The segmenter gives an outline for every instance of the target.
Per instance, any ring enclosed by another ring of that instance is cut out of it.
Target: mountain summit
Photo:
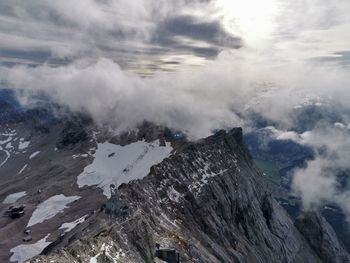
[[[73,114],[61,116],[46,110],[17,110],[24,118],[14,119],[1,126],[0,134],[1,166],[0,210],[5,216],[0,219],[0,235],[9,237],[1,241],[0,257],[2,262],[81,262],[152,262],[162,260],[168,262],[283,262],[349,262],[350,258],[331,228],[318,213],[306,213],[294,222],[274,199],[268,189],[262,172],[256,167],[244,142],[241,128],[235,128],[229,131],[222,130],[209,137],[192,142],[187,140],[183,134],[147,123],[134,130],[120,134],[106,128],[98,127],[87,117]],[[9,110],[7,116],[14,110],[7,104]]]

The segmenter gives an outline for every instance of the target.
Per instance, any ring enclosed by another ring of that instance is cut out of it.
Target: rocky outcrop
[[[88,140],[89,136],[87,131],[86,130],[86,126],[87,128],[90,123],[91,125],[91,120],[88,118],[84,116],[74,116],[69,119],[63,123],[64,127],[61,132],[60,136],[61,140],[57,143],[57,147],[60,149],[64,147],[71,146],[85,141]]]
[[[350,255],[346,252],[342,245],[340,244],[334,231],[325,219],[316,211],[308,211],[299,216],[295,221],[295,225],[301,233],[302,233],[309,244],[312,247],[322,260],[323,262],[332,263],[344,263],[349,262]]]
[[[295,226],[286,213],[271,196],[264,184],[261,172],[255,166],[248,151],[243,142],[241,129],[237,128],[228,132],[220,131],[214,135],[199,141],[186,143],[177,148],[176,153],[151,168],[150,174],[141,180],[134,181],[120,186],[118,194],[123,203],[128,204],[128,216],[113,216],[102,211],[89,219],[64,237],[65,249],[60,246],[52,249],[50,254],[32,260],[31,262],[88,262],[92,259],[96,262],[113,262],[113,258],[121,262],[153,262],[156,244],[177,249],[181,255],[181,262],[240,262],[244,263],[265,262],[323,262],[323,256],[312,243],[308,242]]]

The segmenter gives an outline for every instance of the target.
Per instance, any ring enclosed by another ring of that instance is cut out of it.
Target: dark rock
[[[22,239],[24,243],[25,242],[29,242],[32,241],[32,237],[31,236],[27,236]]]
[[[316,252],[324,263],[341,263],[350,262],[350,256],[343,247],[338,240],[336,235],[334,231],[328,223],[318,212],[314,211],[308,211],[299,216],[295,221],[295,225],[299,231],[303,234],[305,238],[310,245]]]
[[[47,262],[59,259],[63,262],[81,261],[88,262],[91,256],[100,253],[102,244],[109,244],[111,253],[115,251],[126,251],[120,262],[153,262],[155,255],[155,245],[158,243],[174,249],[180,253],[182,262],[193,262],[210,263],[214,262],[261,263],[291,263],[346,262],[344,261],[328,261],[323,252],[325,236],[329,235],[328,241],[329,253],[342,252],[337,244],[333,248],[331,242],[337,238],[322,223],[315,233],[315,242],[305,238],[297,229],[285,211],[271,196],[266,187],[262,173],[257,169],[242,138],[242,129],[238,128],[230,131],[219,131],[210,137],[194,142],[182,142],[180,147],[168,158],[153,166],[149,175],[140,180],[132,181],[119,187],[118,193],[130,210],[129,215],[112,217],[101,212],[90,219],[89,226],[84,232],[76,232],[77,237],[72,237],[70,245],[64,250],[44,258],[39,258],[37,262]],[[112,200],[103,207],[109,206],[111,211],[119,207],[119,200]],[[61,260],[63,254],[67,260]],[[349,258],[344,254],[344,260]]]
[[[61,139],[57,144],[57,148],[61,148],[76,144],[87,140],[88,138],[88,133],[86,132],[85,127],[83,124],[80,119],[76,118],[75,120],[69,121],[66,123],[61,133]]]
[[[188,143],[175,155],[152,167],[152,173],[143,179],[123,186],[120,190],[126,198],[132,204],[140,211],[138,223],[127,232],[128,240],[134,243],[133,251],[139,253],[145,262],[149,262],[150,255],[154,253],[152,244],[161,237],[171,236],[168,241],[175,248],[184,256],[184,262],[192,261],[207,262],[319,262],[320,260],[297,230],[283,209],[271,198],[262,181],[262,174],[257,170],[243,141],[241,129],[234,129],[228,132],[220,131],[212,136],[194,143]],[[172,222],[176,222],[175,230]]]

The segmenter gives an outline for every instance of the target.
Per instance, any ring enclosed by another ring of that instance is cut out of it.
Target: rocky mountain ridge
[[[9,237],[0,241],[0,262],[23,262],[41,253],[40,257],[32,258],[31,262],[154,262],[156,242],[164,247],[176,248],[180,253],[182,262],[349,262],[349,256],[337,239],[332,229],[318,214],[307,213],[294,223],[271,195],[265,184],[266,176],[257,169],[243,140],[242,129],[236,128],[229,131],[219,131],[210,137],[189,143],[181,132],[174,131],[145,122],[136,129],[125,133],[116,133],[108,128],[96,126],[87,116],[72,114],[57,115],[49,109],[44,108],[27,110],[12,102],[7,93],[4,101],[0,101],[6,110],[2,112],[0,130],[0,211],[4,216],[10,206],[25,205],[24,215],[19,218],[0,217],[0,235]],[[106,193],[110,183],[114,183],[120,188],[109,199]]]
[[[219,131],[214,135],[200,141],[187,143],[177,152],[151,168],[150,174],[143,179],[120,185],[117,198],[109,202],[127,204],[127,214],[117,212],[111,215],[102,211],[88,220],[66,238],[64,249],[58,244],[50,248],[48,255],[35,258],[30,262],[88,262],[153,262],[156,243],[177,249],[180,253],[182,262],[348,262],[350,256],[339,246],[339,250],[327,250],[328,255],[320,254],[313,244],[309,234],[300,223],[297,229],[286,213],[268,193],[264,184],[262,173],[256,168],[243,141],[241,128],[236,128],[229,132]],[[332,231],[328,225],[323,225],[322,232]],[[328,235],[327,238],[336,240],[335,235]],[[307,226],[313,228],[312,224]]]

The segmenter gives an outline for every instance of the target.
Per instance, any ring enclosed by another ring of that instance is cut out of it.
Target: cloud
[[[258,49],[268,55],[280,52],[283,63],[303,59],[319,59],[336,58],[347,63],[350,39],[347,33],[350,28],[350,20],[347,14],[350,7],[349,1],[340,0],[335,4],[317,0],[284,1],[269,0],[262,4],[254,0],[241,1],[213,0],[209,1],[197,0],[160,1],[144,0],[136,1],[114,0],[95,0],[49,1],[43,2],[38,0],[18,1],[5,0],[0,2],[0,61],[4,65],[22,62],[36,64],[44,61],[54,64],[66,64],[82,57],[96,60],[101,57],[109,58],[124,67],[132,67],[136,64],[146,63],[162,70],[162,59],[168,60],[177,55],[178,68],[183,64],[203,64],[202,60],[194,61],[192,56],[214,60],[222,50],[240,47],[244,44]],[[32,56],[36,52],[42,52],[41,57]],[[270,30],[263,30],[268,23]]]
[[[121,129],[133,128],[145,120],[182,130],[194,138],[209,135],[213,130],[233,126],[249,126],[249,112],[255,112],[279,124],[281,128],[288,129],[298,124],[291,114],[300,103],[302,98],[307,98],[312,101],[314,97],[328,97],[328,102],[339,107],[342,103],[345,108],[350,109],[350,105],[346,91],[349,83],[347,70],[342,68],[335,69],[307,64],[276,66],[270,58],[256,56],[250,57],[253,51],[242,48],[234,52],[221,53],[216,60],[200,68],[183,70],[170,74],[157,74],[151,78],[143,78],[122,69],[118,64],[108,59],[100,59],[96,62],[82,60],[66,65],[53,67],[47,64],[37,67],[17,66],[0,70],[0,79],[15,90],[24,90],[28,97],[38,92],[44,92],[56,102],[76,111],[89,112],[97,123],[110,123]],[[288,138],[297,140],[298,135],[292,132],[278,134],[279,138]],[[334,89],[327,89],[331,84]],[[266,82],[272,84],[264,86]]]
[[[221,127],[230,126],[234,123],[239,123],[239,118],[234,115],[227,104],[220,104],[220,94],[210,97],[198,95],[199,90],[194,90],[190,83],[187,75],[166,78],[143,79],[133,74],[121,70],[119,66],[111,60],[101,59],[96,64],[88,65],[77,64],[59,67],[51,67],[46,65],[34,68],[22,66],[13,68],[0,72],[1,79],[5,79],[15,89],[21,92],[21,96],[25,96],[20,100],[30,104],[33,93],[44,93],[60,105],[64,105],[75,111],[86,112],[90,114],[97,123],[111,125],[121,130],[132,129],[144,121],[150,121],[170,127],[183,130],[193,137],[200,137],[209,134],[211,130]],[[181,86],[176,85],[176,80],[182,82]],[[192,81],[198,81],[197,76],[193,76]]]
[[[332,127],[331,123],[324,123],[316,127],[312,131],[308,131],[301,134],[280,131],[274,128],[270,128],[277,139],[285,139],[284,135],[293,134],[290,139],[302,145],[305,145],[313,149],[315,155],[314,159],[307,161],[305,167],[295,169],[292,173],[292,189],[296,195],[302,197],[303,207],[305,210],[318,208],[328,204],[334,204],[340,207],[344,212],[349,223],[350,221],[350,205],[349,207],[350,197],[349,180],[348,175],[350,171],[349,155],[350,153],[350,131],[345,124],[337,122]]]
[[[328,160],[321,157],[317,157],[316,159],[308,162],[306,169],[299,169],[294,172],[293,179],[293,188],[302,198],[304,208],[307,209],[313,208],[314,206],[318,206],[324,202],[328,202],[335,201],[336,186],[337,184],[335,176],[331,176],[326,172]]]
[[[129,65],[130,61],[153,60],[157,61],[160,57],[178,54],[186,55],[191,54],[210,59],[215,58],[223,46],[227,48],[236,48],[241,46],[239,37],[233,36],[222,27],[220,19],[215,17],[211,2],[196,0],[163,1],[159,2],[147,0],[134,1],[112,0],[105,1],[91,0],[83,1],[79,0],[52,2],[53,1],[44,2],[36,0],[20,1],[4,1],[0,2],[0,35],[3,40],[0,44],[0,62],[12,64],[15,58],[19,62],[24,59],[29,63],[36,64],[44,61],[54,64],[65,64],[81,58],[90,58],[96,60],[101,57],[107,57],[122,65]],[[43,56],[34,56],[38,52],[42,52]]]
[[[272,126],[267,127],[259,130],[259,134],[265,135],[262,142],[266,144],[270,141],[277,140],[291,140],[297,143],[308,147],[314,151],[314,158],[311,160],[306,160],[305,166],[297,168],[292,171],[292,190],[296,195],[301,197],[304,209],[314,209],[330,203],[335,204],[342,208],[346,215],[350,223],[350,192],[349,186],[350,182],[348,176],[350,169],[349,157],[350,153],[350,130],[346,124],[339,122],[332,123],[331,120],[323,119],[310,130],[300,133],[293,130],[280,130]],[[322,107],[318,110],[322,111]]]
[[[202,56],[209,57],[216,57],[222,48],[230,48],[234,49],[242,47],[242,40],[238,37],[233,36],[225,30],[220,22],[216,20],[212,21],[208,21],[208,18],[204,19],[197,18],[189,15],[181,15],[179,16],[171,17],[164,20],[157,29],[154,36],[153,41],[160,45],[165,45],[174,49],[179,49],[192,51],[192,53]]]

